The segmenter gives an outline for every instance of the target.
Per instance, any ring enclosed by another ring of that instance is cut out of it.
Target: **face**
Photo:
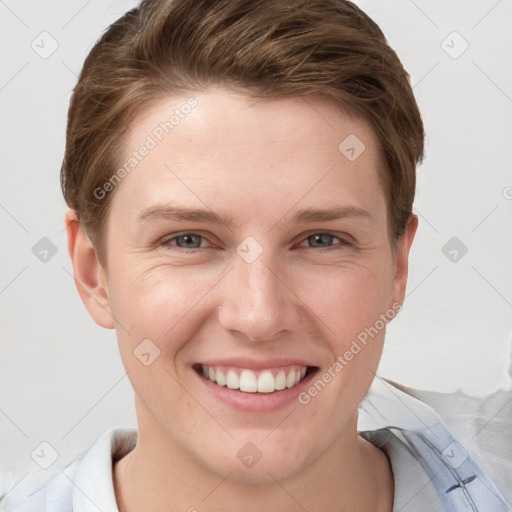
[[[377,369],[385,333],[385,321],[393,317],[403,296],[410,239],[394,253],[389,243],[385,194],[379,176],[381,161],[376,135],[365,121],[345,114],[329,102],[316,97],[277,99],[256,102],[222,89],[208,89],[200,93],[170,97],[155,104],[135,121],[126,149],[126,163],[137,151],[137,162],[115,187],[106,234],[105,305],[117,330],[120,352],[135,392],[140,440],[169,451],[208,471],[242,482],[259,482],[288,477],[337,452],[332,447],[354,442],[357,406],[364,397]],[[177,111],[171,127],[164,124]]]

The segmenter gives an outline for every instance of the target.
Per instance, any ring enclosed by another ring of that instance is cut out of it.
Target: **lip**
[[[319,368],[298,360],[286,359],[259,361],[235,358],[235,359],[211,360],[192,365],[191,370],[203,388],[208,394],[221,403],[237,410],[245,412],[268,413],[281,410],[296,401],[299,394],[309,387],[311,381],[317,373]],[[270,393],[250,393],[230,389],[224,386],[219,386],[203,376],[197,368],[201,364],[208,366],[229,366],[249,369],[254,371],[295,365],[308,367],[308,373],[298,384],[292,387]]]

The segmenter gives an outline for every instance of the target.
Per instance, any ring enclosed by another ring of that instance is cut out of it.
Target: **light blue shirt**
[[[360,435],[385,452],[391,464],[395,485],[393,512],[512,512],[512,508],[466,450],[454,437],[436,412],[427,405],[400,390],[387,381],[377,377],[359,408],[358,428]],[[62,469],[37,490],[17,489],[5,497],[0,504],[0,512],[118,512],[114,491],[112,471],[113,462],[120,459],[134,448],[137,437],[137,429],[127,427],[111,429],[104,433],[84,456],[78,458]]]

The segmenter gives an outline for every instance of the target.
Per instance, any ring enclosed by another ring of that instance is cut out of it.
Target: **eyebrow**
[[[221,214],[217,213],[211,210],[197,209],[174,205],[162,204],[164,205],[155,205],[143,210],[137,218],[137,222],[142,223],[161,218],[187,222],[200,222],[204,223],[224,226],[230,228],[235,227],[235,223],[233,217],[227,213]],[[291,224],[322,222],[330,221],[345,218],[360,218],[372,220],[372,216],[368,211],[358,207],[352,206],[339,206],[337,207],[323,209],[315,208],[309,208],[300,210],[295,213],[289,222]]]

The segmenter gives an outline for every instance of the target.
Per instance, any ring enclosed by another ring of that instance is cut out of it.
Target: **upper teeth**
[[[269,393],[287,388],[291,388],[300,382],[307,372],[307,366],[295,366],[285,369],[264,370],[259,372],[255,372],[249,369],[237,369],[222,367],[216,367],[201,365],[201,369],[204,377],[221,386],[226,386],[231,389],[247,392]]]

